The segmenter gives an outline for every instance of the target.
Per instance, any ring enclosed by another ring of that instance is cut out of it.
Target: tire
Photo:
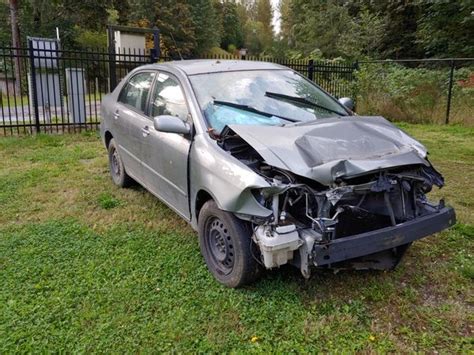
[[[256,247],[251,238],[251,228],[249,224],[235,217],[233,214],[220,210],[215,202],[211,200],[204,204],[199,214],[198,228],[199,232],[199,240],[201,252],[206,262],[208,268],[217,281],[228,287],[235,288],[248,284],[256,280],[260,276],[261,270],[260,266],[254,257],[258,252]]]
[[[116,146],[114,139],[111,139],[109,143],[108,148],[109,168],[112,179],[115,184],[123,188],[127,187],[133,184],[133,180],[126,172],[125,167]]]

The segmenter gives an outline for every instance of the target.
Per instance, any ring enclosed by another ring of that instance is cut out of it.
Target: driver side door
[[[169,73],[159,72],[156,77],[151,95],[149,112],[150,122],[147,128],[149,133],[143,141],[143,165],[145,182],[147,189],[160,198],[183,217],[189,220],[190,216],[188,193],[188,157],[191,144],[190,137],[180,134],[155,131],[152,118],[161,115],[173,115],[190,124],[191,120],[183,90],[178,79]]]

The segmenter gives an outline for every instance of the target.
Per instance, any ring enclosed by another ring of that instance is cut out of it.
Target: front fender
[[[266,208],[257,202],[251,191],[253,188],[262,188],[270,186],[267,181],[231,155],[220,148],[215,141],[206,138],[202,135],[196,135],[190,153],[190,187],[191,209],[193,220],[196,216],[195,204],[198,192],[204,190],[210,194],[220,209],[231,212],[266,218],[271,215],[272,211]]]

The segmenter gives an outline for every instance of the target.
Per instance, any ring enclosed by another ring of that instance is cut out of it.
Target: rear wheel
[[[236,218],[233,214],[220,210],[214,201],[210,200],[204,204],[199,214],[199,236],[201,252],[206,262],[208,269],[219,282],[229,287],[238,287],[249,283],[255,280],[260,274],[260,267],[253,255],[257,255],[255,246],[251,239],[251,229],[249,224]]]
[[[117,149],[114,139],[111,139],[108,146],[109,168],[112,179],[115,184],[121,187],[128,187],[133,183],[133,179],[126,173],[124,165],[120,155]]]

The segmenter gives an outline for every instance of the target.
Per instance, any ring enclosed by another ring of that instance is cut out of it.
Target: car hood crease
[[[336,179],[353,177],[375,171],[394,167],[421,164],[429,166],[429,162],[425,159],[427,152],[425,147],[400,129],[381,117],[356,116],[315,120],[311,122],[286,126],[242,125],[230,125],[229,128],[242,138],[260,154],[267,164],[290,171],[294,173],[317,181],[326,185],[332,184]]]

